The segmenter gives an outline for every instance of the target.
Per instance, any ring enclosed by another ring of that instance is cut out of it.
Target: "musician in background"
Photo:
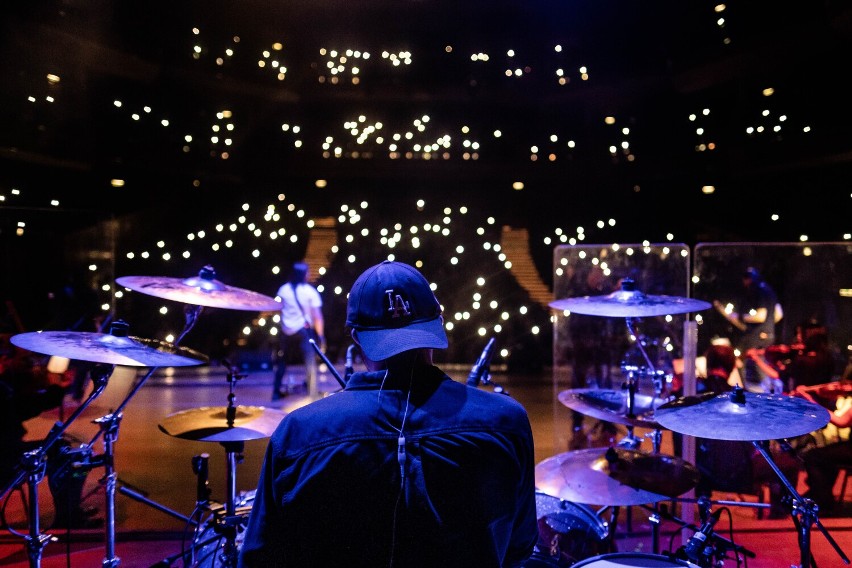
[[[738,339],[734,344],[742,360],[742,377],[748,390],[768,390],[763,383],[767,375],[752,358],[743,356],[751,349],[764,349],[775,343],[775,326],[783,317],[783,310],[775,291],[762,277],[759,271],[753,267],[748,267],[742,274],[742,291],[733,304],[724,304],[718,300],[713,300],[713,306],[740,334]]]
[[[852,467],[852,439],[839,439],[838,441],[822,446],[813,448],[803,454],[804,466],[807,475],[805,481],[808,488],[803,496],[811,499],[818,505],[820,516],[839,516],[843,513],[833,494],[833,488],[841,467]],[[830,423],[838,428],[846,428],[852,426],[852,401],[846,398],[839,398],[836,403],[837,410],[830,411]],[[792,393],[817,404],[821,403],[812,394],[812,388],[800,384]]]
[[[743,386],[737,366],[737,357],[733,348],[727,340],[715,340],[705,351],[703,355],[696,357],[695,363],[696,367],[695,376],[697,380],[696,385],[696,394],[702,394],[712,392],[724,392],[735,386]],[[683,396],[683,381],[684,359],[673,359],[673,366],[674,375],[672,381],[671,394],[676,397]]]
[[[5,489],[20,472],[18,468],[24,453],[41,447],[43,440],[25,440],[27,432],[25,422],[48,410],[59,407],[62,403],[66,390],[73,381],[73,372],[55,373],[49,371],[44,359],[13,345],[8,334],[2,334],[0,338],[0,488]],[[47,452],[46,472],[55,510],[53,528],[99,527],[104,520],[91,518],[98,510],[81,508],[82,492],[87,472],[77,472],[68,467],[61,454],[62,447],[69,444],[63,440],[58,440]]]
[[[323,304],[321,295],[313,285],[307,282],[309,266],[303,262],[298,262],[293,265],[287,281],[277,290],[277,296],[282,305],[280,324],[279,344],[274,364],[272,399],[274,401],[288,395],[290,386],[282,387],[288,361],[298,353],[305,367],[305,388],[309,396],[316,397],[318,393],[318,369],[317,356],[310,342],[311,338],[325,351],[324,319],[322,309]]]
[[[816,319],[812,318],[796,326],[796,340],[791,346],[773,345],[763,349],[749,349],[746,353],[746,357],[754,361],[768,378],[783,385],[783,392],[792,392],[799,386],[813,386],[828,383],[834,380],[838,373],[839,361],[830,344],[827,328]]]
[[[712,490],[721,491],[751,493],[759,491],[762,484],[769,486],[770,500],[769,519],[785,518],[790,512],[783,506],[784,484],[759,451],[749,442],[696,438],[696,465],[702,475],[695,493],[710,497]],[[706,368],[705,376],[696,384],[698,393],[708,396],[714,393],[723,393],[740,384],[736,366],[737,360],[733,348],[724,342],[709,345],[704,355]],[[784,449],[779,442],[771,441],[767,443],[772,460],[794,487],[802,464],[791,452]],[[676,447],[680,446],[678,434],[674,438]]]
[[[53,304],[53,317],[44,325],[42,329],[100,333],[106,322],[98,300],[97,290],[89,283],[87,274],[82,268],[70,273],[55,290],[48,293],[48,298]],[[75,402],[80,403],[86,393],[91,371],[95,364],[89,361],[71,360],[68,364],[68,368],[73,374],[73,381],[68,390]]]
[[[568,356],[572,360],[571,389],[593,388],[612,389],[611,369],[613,365],[613,353],[619,347],[612,319],[595,315],[571,314],[568,321],[570,346]],[[604,421],[595,421],[584,433],[585,414],[572,409],[572,436],[568,448],[574,450],[589,447],[607,446],[617,434],[617,429],[613,423]],[[572,268],[571,285],[574,296],[599,296],[609,294],[620,287],[620,283],[609,281],[600,266],[590,265],[587,271]]]

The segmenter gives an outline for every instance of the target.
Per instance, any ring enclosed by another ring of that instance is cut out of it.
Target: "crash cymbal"
[[[730,392],[705,394],[685,397],[667,403],[656,409],[655,420],[666,428],[679,433],[704,438],[734,441],[757,441],[790,438],[806,434],[824,427],[830,420],[830,413],[820,405],[801,398],[782,394],[752,393],[737,387]]]
[[[166,342],[138,337],[89,332],[59,331],[39,331],[19,334],[11,338],[12,343],[21,348],[38,353],[61,356],[70,359],[115,365],[161,367],[198,365],[209,361],[208,357],[196,351]]]
[[[635,289],[635,283],[629,279],[624,279],[620,290],[607,295],[593,296],[584,296],[562,299],[551,302],[549,306],[556,309],[569,311],[573,313],[599,316],[622,317],[637,317],[670,315],[704,310],[711,307],[710,303],[689,298],[663,295],[647,295]]]
[[[178,412],[168,416],[159,426],[160,430],[171,436],[188,440],[218,442],[233,442],[255,440],[269,437],[286,414],[281,411],[259,406],[235,406],[232,424],[228,425],[228,407],[202,407]]]
[[[627,506],[651,503],[679,496],[697,486],[700,476],[696,467],[676,457],[660,454],[648,454],[635,450],[616,447],[582,449],[560,454],[544,460],[535,467],[536,488],[543,492],[568,501],[592,505],[613,506]]]
[[[633,412],[628,414],[628,391],[624,390],[588,389],[572,389],[560,392],[558,398],[562,404],[582,414],[606,421],[631,426],[653,429],[661,429],[660,425],[654,420],[654,411],[668,400],[638,393],[633,394]]]
[[[128,276],[116,278],[116,282],[120,285],[145,294],[188,304],[210,307],[254,311],[276,311],[282,309],[282,304],[274,298],[252,291],[227,285],[216,279],[215,271],[210,267],[204,267],[197,277],[183,278],[170,277]]]

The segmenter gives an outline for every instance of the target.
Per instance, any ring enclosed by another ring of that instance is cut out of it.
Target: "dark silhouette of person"
[[[49,299],[53,302],[54,310],[53,318],[43,327],[46,329],[85,332],[100,332],[106,320],[100,306],[97,292],[87,279],[86,274],[81,271],[75,271],[65,279],[60,287],[49,294]],[[70,393],[76,402],[81,402],[85,393],[94,363],[80,360],[72,360],[68,363],[68,367],[73,373],[73,381],[69,388]]]
[[[45,440],[26,440],[26,421],[61,405],[67,388],[73,380],[72,373],[53,373],[49,371],[43,358],[16,347],[10,342],[10,335],[6,334],[0,336],[0,488],[7,489],[26,468],[22,460],[26,452],[40,450]],[[55,506],[54,528],[98,527],[104,520],[91,518],[98,511],[92,508],[84,509],[81,505],[83,488],[88,470],[80,471],[70,468],[64,451],[71,446],[65,439],[58,439],[45,453],[46,464],[45,469],[49,489]]]

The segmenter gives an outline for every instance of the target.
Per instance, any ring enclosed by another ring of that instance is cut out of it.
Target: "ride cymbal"
[[[689,298],[663,295],[651,296],[635,290],[635,283],[629,279],[624,279],[620,290],[607,295],[572,297],[553,301],[548,305],[554,309],[565,310],[578,314],[615,317],[635,317],[658,316],[684,313],[704,310],[711,307],[710,303]]]
[[[188,304],[210,307],[252,311],[276,311],[282,309],[282,304],[274,298],[252,291],[227,285],[216,279],[215,271],[209,266],[201,270],[197,277],[184,278],[140,276],[126,276],[117,278],[116,282],[120,285],[145,294]]]
[[[613,390],[586,388],[584,389],[571,389],[560,392],[558,398],[563,405],[582,414],[606,421],[628,426],[641,427],[652,429],[661,429],[660,425],[654,420],[655,409],[666,403],[667,399],[641,394],[634,392],[632,414],[629,410],[628,390]]]
[[[568,501],[592,505],[611,506],[626,506],[652,503],[679,496],[698,485],[700,475],[696,467],[676,457],[660,454],[648,454],[635,450],[616,447],[577,450],[557,455],[540,462],[535,468],[536,489]]]
[[[19,334],[11,337],[11,342],[18,347],[38,353],[61,356],[70,359],[115,365],[159,367],[200,365],[209,361],[208,357],[194,350],[161,341],[131,336],[125,336],[92,332],[56,331],[40,331]]]
[[[667,403],[658,408],[655,413],[655,420],[668,429],[682,434],[711,439],[735,441],[757,441],[790,438],[806,434],[824,427],[830,420],[830,413],[820,405],[798,397],[781,394],[753,393],[745,391],[740,387],[735,387],[733,391],[722,393],[709,393],[701,395],[684,397]]]
[[[233,419],[229,425],[228,407],[202,407],[178,412],[168,416],[159,426],[160,430],[171,436],[188,440],[218,442],[235,442],[261,439],[269,437],[286,414],[281,411],[259,406],[235,406],[233,410]]]

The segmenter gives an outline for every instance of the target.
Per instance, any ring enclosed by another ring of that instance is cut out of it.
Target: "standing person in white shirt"
[[[305,262],[297,262],[293,266],[288,280],[278,289],[277,298],[282,304],[280,324],[281,331],[278,349],[276,353],[272,397],[273,402],[289,394],[287,387],[282,390],[282,382],[286,369],[287,360],[297,349],[301,351],[305,367],[305,381],[308,395],[314,397],[318,394],[317,381],[317,355],[309,341],[313,338],[320,347],[325,349],[324,322],[322,311],[322,299],[316,288],[307,282],[308,266]]]

